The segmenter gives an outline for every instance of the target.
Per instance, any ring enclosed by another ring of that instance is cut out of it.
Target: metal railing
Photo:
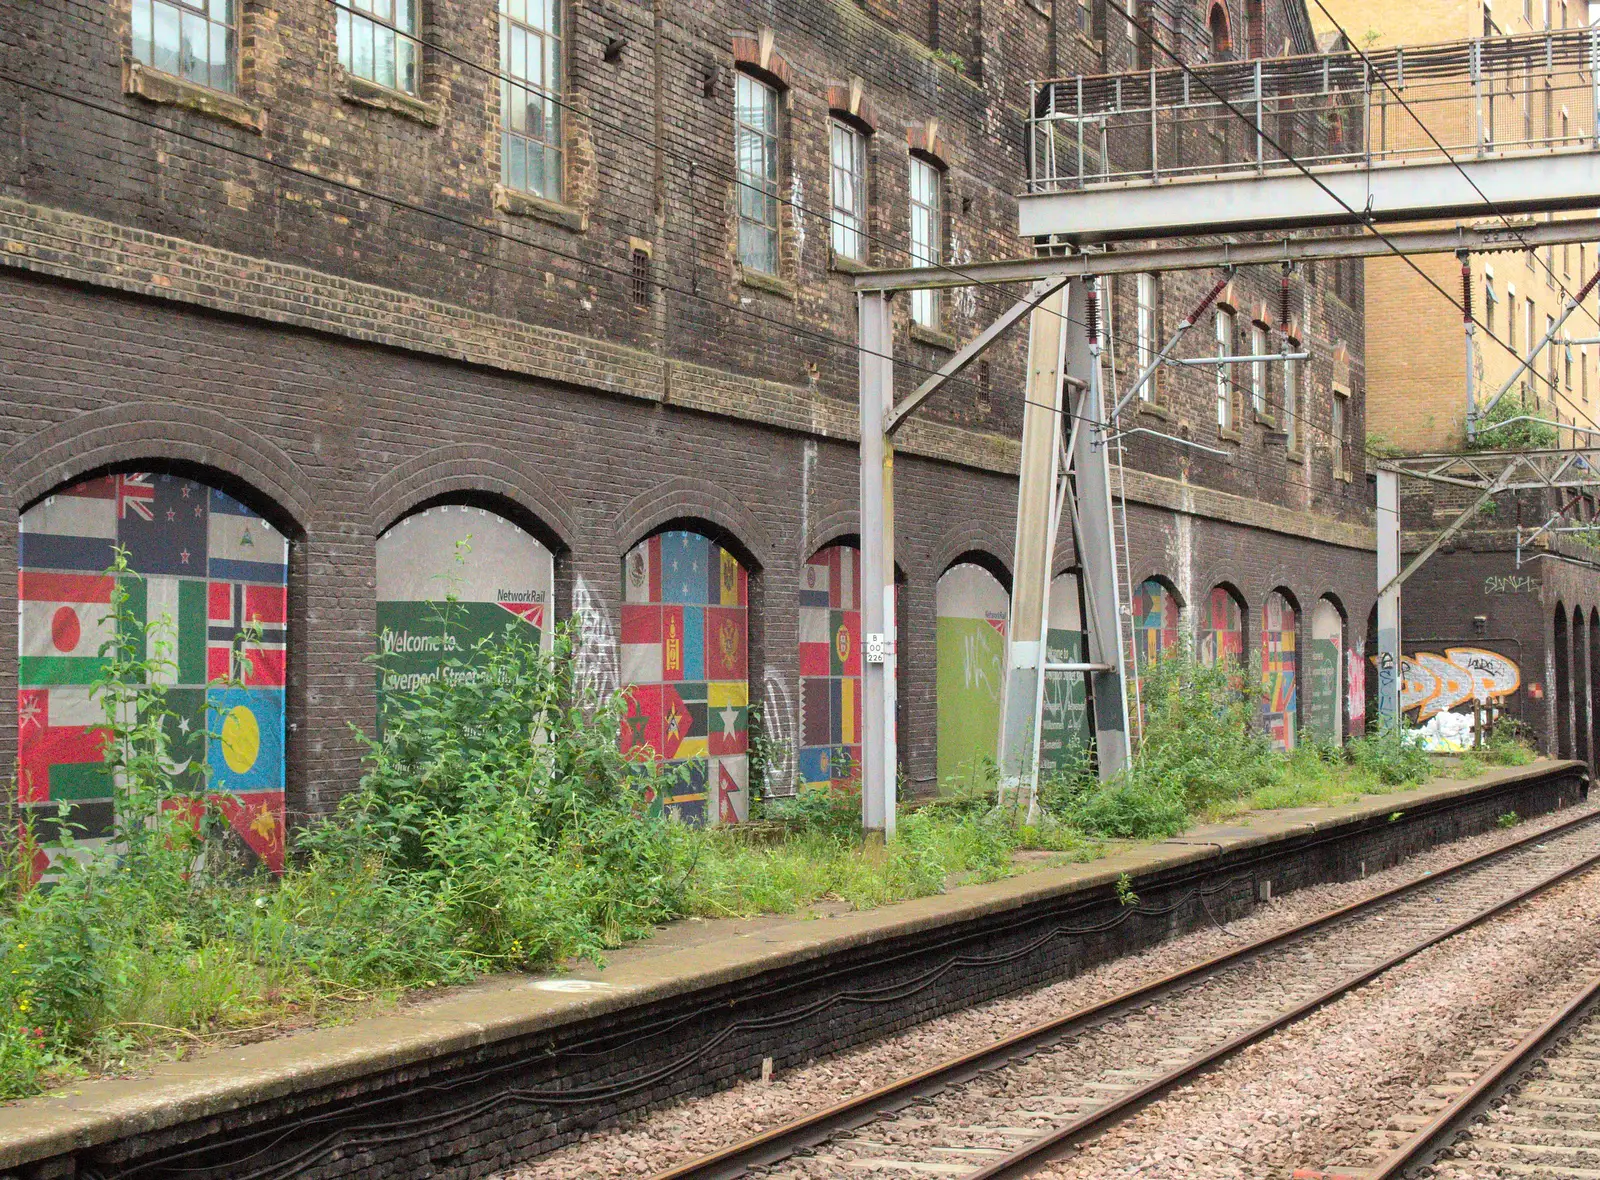
[[[1389,49],[1234,61],[1030,83],[1028,193],[1059,192],[1106,184],[1253,172],[1309,165],[1478,157],[1513,152],[1600,147],[1600,28],[1586,28]]]

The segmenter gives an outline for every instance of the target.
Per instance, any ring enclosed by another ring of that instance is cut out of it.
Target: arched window
[[[1009,610],[1009,594],[994,573],[973,561],[962,560],[948,568],[938,581],[936,592],[936,638],[937,774],[941,786],[980,780],[997,757],[999,728],[1005,680],[1005,650]]]
[[[1199,632],[1198,656],[1201,662],[1209,666],[1232,663],[1242,667],[1244,660],[1244,609],[1239,597],[1228,587],[1219,585],[1210,592]]]
[[[1135,657],[1141,669],[1164,655],[1173,651],[1178,647],[1181,603],[1175,590],[1161,580],[1152,578],[1141,583],[1135,588],[1132,598],[1132,622]]]
[[[1210,57],[1212,61],[1226,61],[1233,55],[1226,8],[1220,3],[1216,3],[1211,6],[1208,18],[1208,25],[1210,36]]]
[[[1325,596],[1314,605],[1310,622],[1310,660],[1308,674],[1309,694],[1307,720],[1308,729],[1317,739],[1334,744],[1342,743],[1345,713],[1342,688],[1344,680],[1344,619],[1337,605]]]
[[[438,678],[450,661],[474,662],[474,648],[481,640],[502,634],[509,623],[521,623],[534,642],[548,651],[553,633],[554,563],[552,552],[517,523],[482,507],[444,503],[403,518],[380,536],[376,545],[380,719],[383,700]]]
[[[670,797],[647,800],[653,808],[669,808],[681,818],[697,822],[726,823],[743,821],[748,815],[748,573],[737,557],[707,536],[683,529],[672,529],[650,537],[633,548],[624,560],[620,677],[628,702],[622,748],[631,755],[669,763],[682,777],[672,785]]]
[[[1268,596],[1262,615],[1261,632],[1263,725],[1273,745],[1280,750],[1289,751],[1295,747],[1297,727],[1298,657],[1296,638],[1298,615],[1294,605],[1285,594],[1275,591]]]
[[[90,688],[104,670],[100,646],[112,636],[113,546],[126,551],[130,575],[121,579],[129,621],[167,644],[172,662],[165,689],[173,786],[211,797],[249,853],[274,870],[282,868],[285,773],[285,675],[288,644],[286,536],[230,494],[189,477],[130,471],[87,479],[59,490],[23,513],[20,524],[18,776],[21,803],[38,808],[39,835],[50,838],[57,815],[50,804],[71,801],[80,838],[100,838],[112,832],[113,786],[104,760],[105,710]]]

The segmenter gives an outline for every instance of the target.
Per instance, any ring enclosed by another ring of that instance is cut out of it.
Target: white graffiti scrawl
[[[573,592],[572,613],[578,627],[578,644],[575,667],[581,692],[603,698],[608,697],[620,688],[620,676],[616,635],[604,605],[590,590],[581,577],[576,580]]]
[[[762,721],[766,746],[765,789],[772,795],[786,795],[793,792],[795,783],[796,755],[795,702],[789,685],[779,673],[769,668],[764,671],[764,705]]]

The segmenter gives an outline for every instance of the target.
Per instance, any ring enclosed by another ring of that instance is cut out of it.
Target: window
[[[1231,45],[1226,12],[1221,3],[1212,5],[1208,20],[1211,48],[1210,61],[1217,62],[1231,59]]]
[[[1258,359],[1251,362],[1251,394],[1252,408],[1255,414],[1265,416],[1267,412],[1267,369],[1269,362],[1264,359]],[[1268,338],[1266,329],[1260,323],[1253,323],[1251,327],[1251,353],[1259,358],[1264,357],[1268,349]]]
[[[630,287],[633,305],[644,308],[649,305],[651,298],[651,256],[647,250],[635,248],[631,253]]]
[[[1234,430],[1231,365],[1219,363],[1216,368],[1217,423],[1220,430]],[[1218,358],[1234,355],[1235,325],[1235,316],[1233,312],[1220,308],[1216,311],[1215,322],[1217,353]]]
[[[1533,13],[1532,0],[1523,0],[1523,19],[1531,29],[1533,18]]]
[[[563,196],[562,75],[563,65],[560,0],[499,0],[500,18],[502,158],[502,181],[506,186],[557,202]]]
[[[1518,302],[1513,289],[1510,289],[1509,300],[1508,334],[1507,343],[1510,348],[1515,349],[1518,345]]]
[[[910,160],[910,250],[912,266],[930,266],[942,262],[941,175],[938,168],[914,155]],[[939,319],[938,291],[924,289],[911,292],[911,310],[913,322],[926,328],[937,329]]]
[[[1564,276],[1570,277],[1572,273],[1571,263],[1572,257],[1572,248],[1571,244],[1567,244],[1562,247],[1562,271]]]
[[[1347,394],[1342,389],[1334,388],[1331,409],[1331,427],[1332,437],[1331,444],[1333,471],[1336,478],[1344,478],[1348,473],[1345,462],[1345,433]]]
[[[1246,0],[1247,51],[1251,58],[1260,58],[1266,55],[1262,0]]]
[[[1535,318],[1535,310],[1533,302],[1530,298],[1523,301],[1524,320],[1524,333],[1525,347],[1532,348],[1535,342],[1534,330]]]
[[[1136,376],[1144,374],[1153,362],[1157,351],[1156,337],[1157,275],[1146,272],[1136,275]],[[1149,403],[1153,400],[1155,377],[1153,373],[1139,391],[1140,401]]]
[[[132,0],[132,46],[134,59],[155,69],[218,90],[232,92],[235,88],[235,55],[234,0]]]
[[[742,72],[736,76],[735,128],[739,194],[738,249],[741,267],[772,275],[778,272],[778,109],[776,89]]]
[[[1284,426],[1287,436],[1287,447],[1290,452],[1299,451],[1301,435],[1299,413],[1299,362],[1293,359],[1285,360],[1284,385]]]
[[[859,131],[835,119],[830,123],[832,210],[831,244],[836,256],[858,261],[865,261],[866,223],[866,136]]]
[[[1497,306],[1498,301],[1491,276],[1485,278],[1484,299],[1484,325],[1486,330],[1491,336],[1496,334]]]
[[[411,95],[419,94],[421,47],[417,39],[419,0],[336,0],[338,45],[341,66],[350,74]]]

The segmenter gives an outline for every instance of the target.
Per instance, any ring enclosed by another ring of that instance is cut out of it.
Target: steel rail
[[[761,1133],[713,1153],[658,1172],[649,1180],[736,1180],[754,1168],[769,1165],[822,1144],[844,1132],[855,1130],[986,1072],[1002,1068],[1076,1032],[1090,1029],[1175,991],[1193,981],[1248,960],[1334,924],[1543,841],[1547,841],[1600,820],[1600,813],[1591,813],[1465,859],[1435,872],[1325,913],[1300,924],[1191,965],[1107,999],[1030,1028],[877,1089]],[[1176,1082],[1161,1079],[1043,1139],[966,1179],[1026,1174],[1021,1157],[1027,1152],[1046,1153],[1034,1162],[1035,1168],[1056,1154],[1056,1140],[1070,1131],[1072,1140],[1086,1136],[1095,1117],[1103,1122],[1155,1097],[1157,1088],[1166,1089]],[[1225,1045],[1215,1061],[1273,1030],[1249,1032]],[[1478,922],[1532,895],[1527,891],[1468,921]],[[1600,853],[1556,876],[1564,878],[1587,868],[1600,859]],[[1536,892],[1557,882],[1548,878],[1534,887]],[[1460,931],[1456,927],[1427,944]],[[1211,1061],[1189,1070],[1204,1069]]]
[[[1410,1169],[1430,1163],[1438,1153],[1449,1147],[1461,1130],[1543,1058],[1546,1051],[1582,1023],[1600,1003],[1600,975],[1594,976],[1566,1000],[1561,1009],[1509,1051],[1422,1128],[1363,1174],[1370,1180],[1394,1180]]]

